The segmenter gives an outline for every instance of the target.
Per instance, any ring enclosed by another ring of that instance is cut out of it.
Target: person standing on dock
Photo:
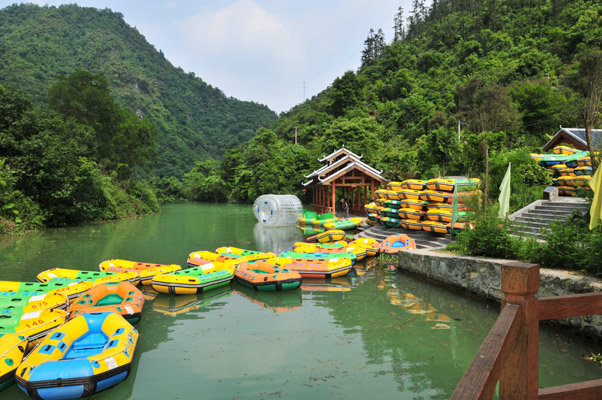
[[[344,211],[345,209],[346,219],[350,218],[349,217],[349,204],[345,198],[343,198],[342,200],[343,206]]]

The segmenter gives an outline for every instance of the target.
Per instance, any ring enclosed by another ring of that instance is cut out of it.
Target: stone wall
[[[427,250],[417,250],[398,253],[398,269],[422,275],[434,280],[475,293],[480,296],[490,299],[500,301],[503,294],[501,290],[501,265],[510,261],[508,260],[462,256],[444,252]],[[540,286],[537,296],[541,297],[562,295],[598,291],[602,291],[602,281],[594,278],[584,276],[571,272],[546,269],[542,268],[540,272]],[[555,321],[561,324],[569,326],[587,336],[602,340],[602,315],[589,316],[568,318]]]

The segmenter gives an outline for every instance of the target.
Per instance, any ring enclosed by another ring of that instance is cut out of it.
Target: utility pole
[[[299,128],[295,127],[295,139],[294,144],[297,145],[297,129]]]
[[[303,92],[303,102],[307,101],[306,100],[306,89],[308,86],[305,80],[303,80],[303,86],[302,84]]]

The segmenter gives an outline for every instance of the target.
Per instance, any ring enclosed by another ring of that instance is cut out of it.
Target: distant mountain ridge
[[[196,161],[219,158],[226,150],[250,139],[259,127],[268,125],[279,117],[267,106],[226,97],[218,88],[213,87],[194,75],[175,67],[136,30],[125,22],[122,14],[106,9],[85,8],[74,5],[64,5],[57,7],[42,7],[30,4],[8,6],[0,11],[0,85],[12,87],[28,95],[37,103],[45,103],[48,89],[56,80],[56,75],[72,73],[76,69],[84,69],[94,73],[103,73],[110,83],[112,92],[123,106],[136,114],[153,122],[159,133],[159,156],[152,173],[162,176],[179,176],[189,171]]]

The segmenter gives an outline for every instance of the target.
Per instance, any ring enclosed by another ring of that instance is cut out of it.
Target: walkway
[[[415,240],[418,249],[438,249],[445,248],[447,244],[451,242],[450,235],[446,234],[439,234],[423,231],[408,230],[401,228],[390,228],[379,225],[374,226],[362,225],[360,228],[360,232],[353,237],[356,238],[360,238],[364,237],[376,239],[380,242],[390,235],[399,234],[406,234],[410,237]]]

